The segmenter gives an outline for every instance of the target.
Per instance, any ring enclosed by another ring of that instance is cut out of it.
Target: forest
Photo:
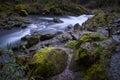
[[[120,80],[120,0],[0,0],[0,80]]]

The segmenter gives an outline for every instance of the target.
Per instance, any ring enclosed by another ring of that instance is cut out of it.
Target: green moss
[[[75,57],[75,60],[80,60],[78,59],[83,58],[89,55],[88,54],[88,53],[86,49],[80,48],[81,49],[77,50]]]
[[[84,80],[107,80],[107,76],[105,70],[103,69],[103,65],[101,63],[97,63],[93,65],[85,72],[83,79]]]
[[[76,48],[79,48],[80,47],[82,43],[86,42],[90,42],[101,41],[102,39],[100,35],[101,34],[96,33],[92,33],[88,32],[90,33],[85,33],[78,39],[76,44]]]
[[[36,54],[33,56],[34,62],[32,62],[32,64],[35,63],[40,63],[44,61],[49,51],[53,49],[53,47],[48,47],[50,48],[45,48],[38,50]]]
[[[75,48],[77,41],[73,40],[74,41],[70,41],[66,43],[66,47],[71,49],[75,49]]]
[[[30,71],[30,76],[35,76],[33,77],[37,76],[44,77],[45,78],[53,76],[60,73],[65,69],[67,62],[68,55],[67,57],[67,55],[63,50],[51,47],[49,47],[47,48],[41,49],[34,55],[31,63],[29,64],[33,65],[34,69],[33,67],[31,73]]]

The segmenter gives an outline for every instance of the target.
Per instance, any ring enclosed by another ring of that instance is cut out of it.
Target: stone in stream
[[[79,31],[81,26],[80,27],[79,23],[78,23],[74,25],[74,29],[75,31]]]
[[[53,20],[53,22],[58,23],[63,23],[63,21],[56,17],[54,17]]]

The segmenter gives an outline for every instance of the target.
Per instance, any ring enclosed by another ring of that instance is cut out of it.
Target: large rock
[[[38,43],[40,40],[40,38],[41,34],[37,33],[35,33],[31,35],[26,35],[25,37],[21,38],[21,40],[27,42],[27,43],[26,47],[29,48],[34,45]]]
[[[37,76],[41,77],[46,78],[56,75],[62,72],[66,68],[68,56],[67,56],[66,52],[60,49],[52,47],[47,47],[49,48],[44,48],[37,51],[36,54],[34,54],[33,58],[30,63],[30,67],[32,71],[32,73],[30,70],[30,75],[35,77]]]

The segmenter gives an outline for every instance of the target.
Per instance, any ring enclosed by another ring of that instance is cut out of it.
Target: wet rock
[[[52,34],[46,33],[48,34],[45,34],[40,36],[40,40],[43,41],[48,40],[54,37],[56,35]]]
[[[53,22],[58,23],[63,23],[63,21],[56,17],[54,17],[53,20]]]
[[[67,28],[69,30],[73,28],[73,25],[68,25]]]
[[[79,23],[78,23],[74,25],[74,29],[75,31],[79,31],[81,26],[80,27]]]
[[[88,32],[89,31],[96,32],[97,31],[97,27],[95,26],[91,26],[87,27]]]
[[[72,40],[72,36],[68,33],[65,33],[61,34],[57,36],[56,35],[56,39],[57,39],[62,43],[64,43],[70,40]]]
[[[32,37],[29,35],[27,35],[23,37],[20,39],[23,41],[27,41]]]
[[[40,77],[46,78],[51,77],[60,73],[66,68],[68,56],[67,56],[66,52],[60,49],[52,47],[47,47],[49,48],[44,48],[37,51],[36,54],[34,54],[33,58],[30,63],[30,67],[33,72],[29,74],[35,77],[39,76]],[[34,67],[34,68],[32,67],[33,65]]]
[[[73,40],[75,40],[79,39],[79,35],[72,32],[68,32],[71,36]]]
[[[33,35],[26,35],[25,37],[21,38],[21,40],[27,42],[26,47],[29,48],[34,45],[38,43],[40,40],[40,38],[41,34],[40,34],[36,32],[36,33],[31,34]]]

